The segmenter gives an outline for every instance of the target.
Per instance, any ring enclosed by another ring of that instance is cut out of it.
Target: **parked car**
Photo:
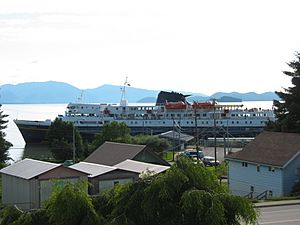
[[[197,159],[197,151],[195,150],[187,150],[182,153],[190,158]],[[201,159],[205,156],[204,155],[203,151],[199,150],[198,153],[198,158]]]
[[[214,166],[216,165],[217,167],[220,163],[217,159],[215,162],[215,158],[211,156],[206,156],[202,158],[202,160],[205,166]]]

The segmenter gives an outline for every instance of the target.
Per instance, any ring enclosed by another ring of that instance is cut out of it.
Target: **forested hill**
[[[83,102],[104,103],[119,103],[121,96],[121,86],[111,85],[103,85],[97,88],[82,90],[63,82],[47,81],[49,82],[39,82],[23,83],[15,85],[8,84],[0,86],[0,104],[17,103],[38,103],[43,104],[76,102],[81,97]],[[199,93],[183,92],[183,94],[191,94],[192,96],[188,98],[191,101],[196,100],[201,101],[205,101],[212,98],[220,99],[224,101],[230,101],[234,100],[239,101],[258,101],[262,100],[267,101],[271,101],[279,98],[274,92],[267,92],[262,94],[258,94],[253,92],[247,93],[236,93],[238,92],[226,93],[218,92],[211,96],[207,96],[203,94]],[[143,102],[155,102],[158,94],[160,90],[150,90],[131,87],[126,87],[126,97],[130,103]],[[175,91],[182,92],[179,90],[173,90]]]

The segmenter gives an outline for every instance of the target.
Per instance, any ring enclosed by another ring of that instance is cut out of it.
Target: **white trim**
[[[300,155],[300,151],[299,149],[297,153],[293,155],[294,156],[290,158],[287,163],[284,164],[282,168],[284,168],[289,164],[297,157]]]

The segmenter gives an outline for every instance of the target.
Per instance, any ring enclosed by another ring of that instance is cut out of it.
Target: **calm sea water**
[[[14,119],[35,120],[44,120],[49,119],[53,120],[56,116],[60,114],[64,114],[67,104],[4,104],[1,108],[4,114],[8,115],[7,119],[9,120],[7,128],[5,131],[6,135],[6,139],[12,143],[13,147],[9,151],[11,158],[15,161],[22,159],[24,152],[25,142],[22,136],[17,127],[13,121]],[[243,104],[245,108],[255,108],[272,109],[272,101],[250,101],[248,102],[237,103],[239,104]]]

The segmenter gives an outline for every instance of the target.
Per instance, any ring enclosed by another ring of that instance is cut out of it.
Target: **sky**
[[[95,88],[105,84],[122,85],[127,77],[132,87],[160,90],[188,91],[210,95],[219,91],[228,92],[237,91],[242,93],[253,91],[259,93],[270,91],[278,91],[290,86],[290,78],[281,72],[288,69],[287,62],[295,59],[294,55],[300,48],[299,10],[300,1],[296,0],[211,0],[207,1],[201,0],[192,1],[162,0],[105,0],[0,0],[0,85],[28,82],[59,81],[68,83],[80,89]]]

